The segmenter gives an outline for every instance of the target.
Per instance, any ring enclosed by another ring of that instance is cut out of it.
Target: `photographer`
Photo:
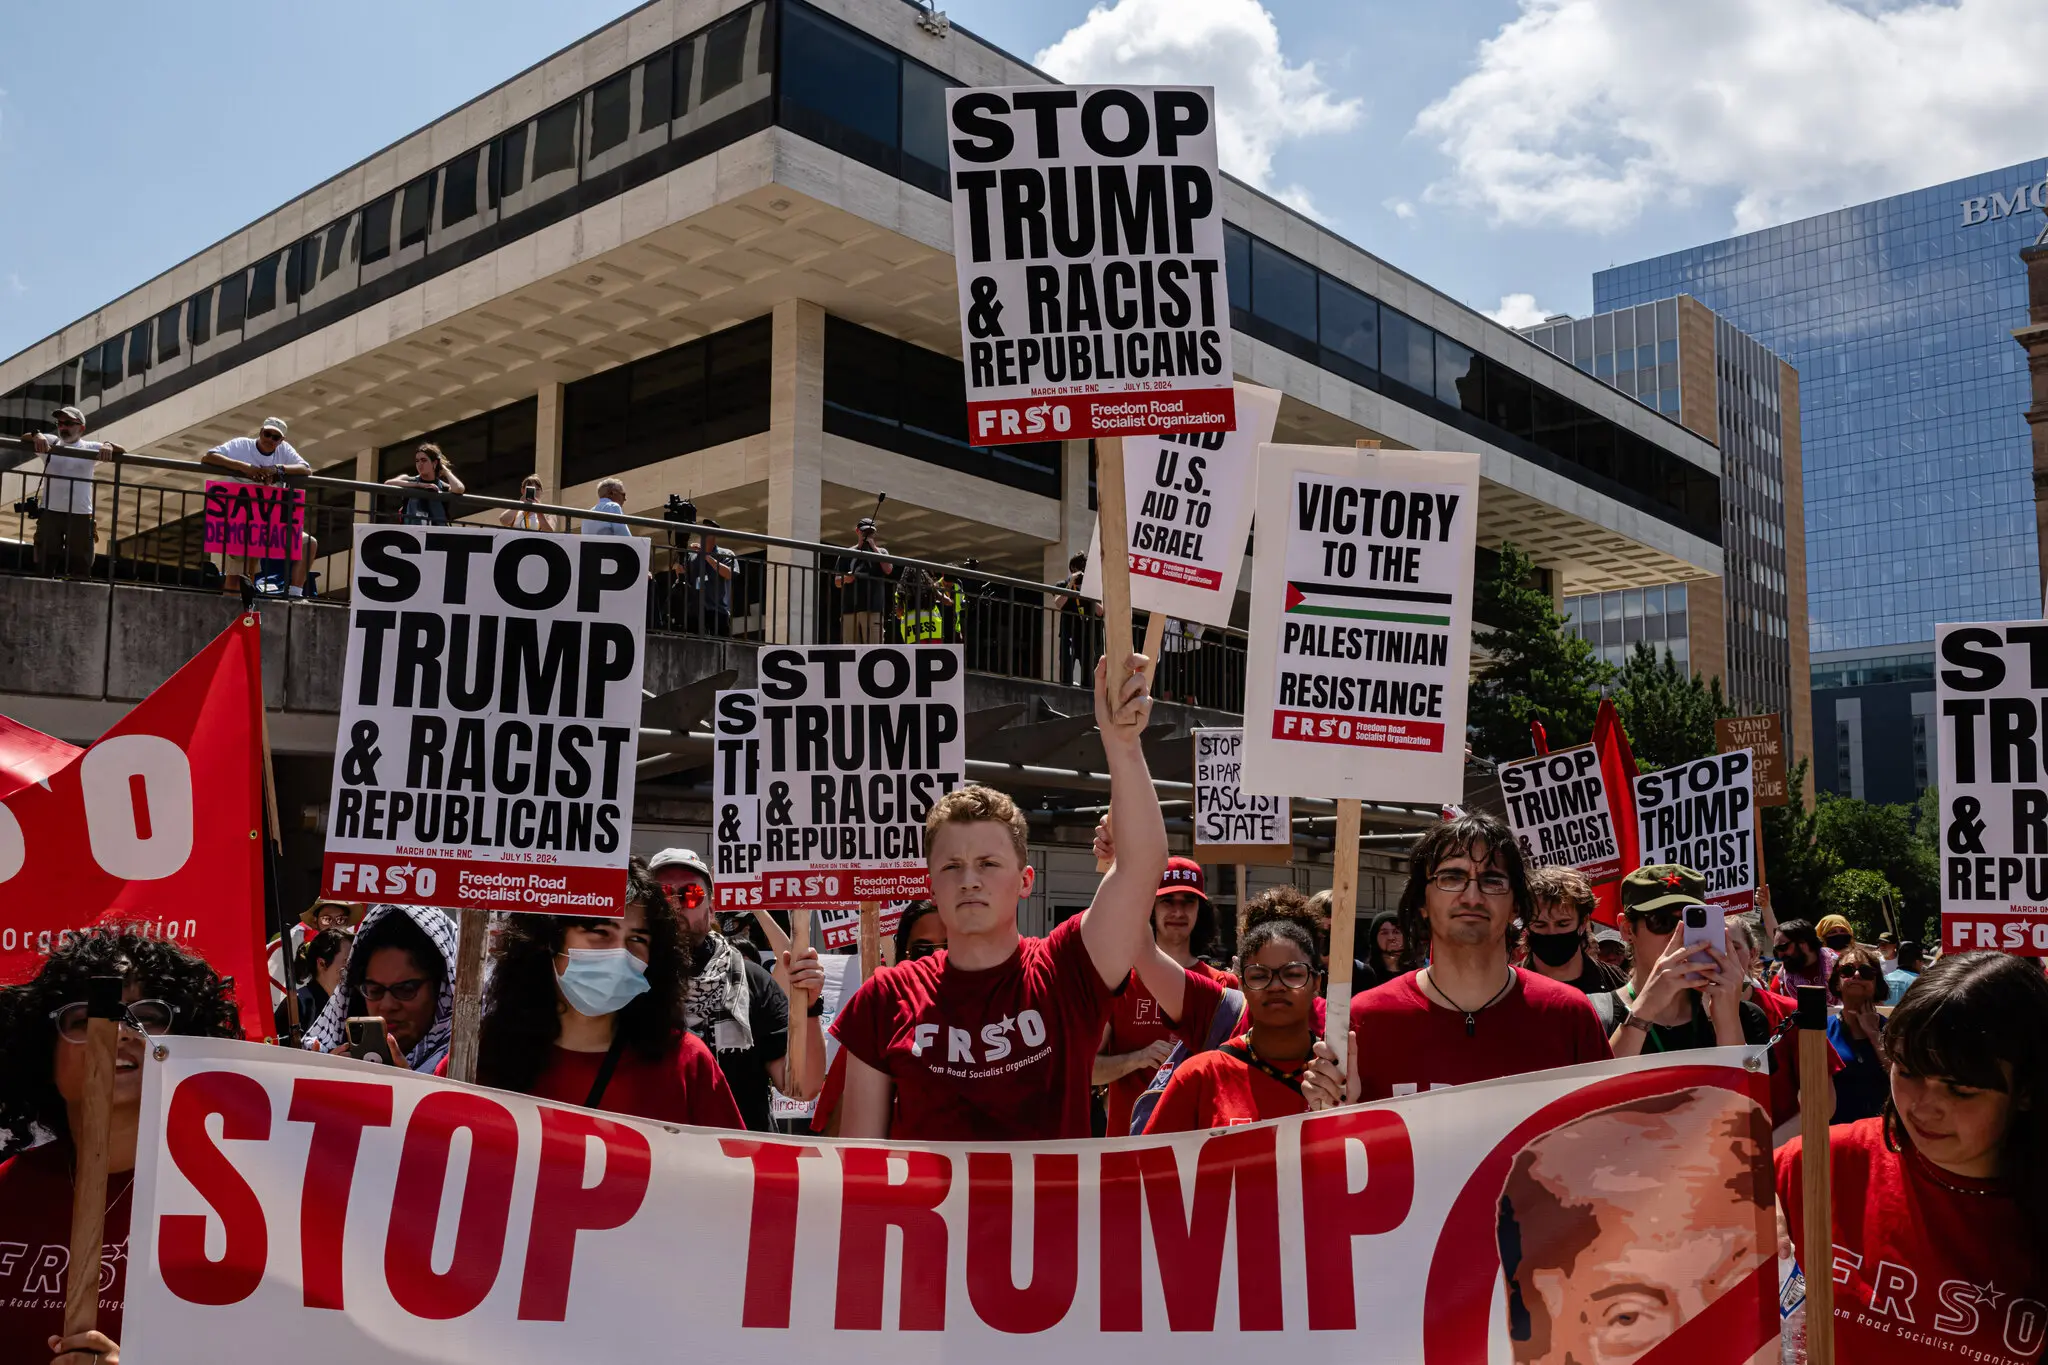
[[[1687,909],[1705,904],[1705,881],[1697,871],[1675,865],[1649,865],[1629,874],[1622,882],[1623,932],[1633,953],[1631,981],[1614,991],[1590,996],[1617,1057],[1726,1046],[1768,1042],[1771,1028],[1761,1007],[1742,998],[1743,974],[1729,955],[1706,944],[1685,945],[1680,929]],[[1724,915],[1718,907],[1705,906],[1709,916]]]
[[[698,544],[686,557],[683,582],[686,588],[684,626],[685,632],[723,638],[730,634],[733,588],[739,561],[734,553],[717,545],[714,533],[720,527],[714,519],[706,517],[698,523],[702,529]]]
[[[840,593],[841,642],[848,644],[877,644],[885,642],[884,627],[889,607],[890,580],[894,574],[894,565],[888,559],[874,560],[861,555],[850,555],[841,559],[838,571],[833,580]],[[850,549],[875,554],[885,553],[885,547],[878,542],[876,521],[868,516],[857,523],[858,539]]]
[[[541,497],[542,485],[538,475],[529,475],[522,481],[520,497],[525,507],[516,510],[508,508],[501,511],[499,519],[503,527],[529,531],[552,532],[557,529],[552,516],[532,509]]]
[[[95,552],[93,465],[100,459],[125,453],[118,443],[84,441],[85,419],[78,407],[65,406],[55,413],[56,436],[32,432],[21,439],[45,458],[40,502],[32,497],[14,506],[17,513],[37,520],[34,538],[38,571],[53,576],[89,577]]]

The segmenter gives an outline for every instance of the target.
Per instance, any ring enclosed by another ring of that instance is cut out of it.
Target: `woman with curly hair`
[[[478,1081],[503,1089],[667,1123],[739,1129],[746,1127],[715,1056],[684,1025],[683,1003],[691,949],[667,896],[635,858],[629,869],[628,904],[622,918],[512,915],[497,939],[479,1034]]]
[[[19,1257],[0,1257],[0,1361],[29,1362],[71,1352],[99,1355],[99,1365],[118,1365],[131,1199],[139,1126],[146,1036],[240,1037],[241,1025],[229,984],[201,959],[164,940],[94,929],[69,936],[30,982],[0,989],[0,1156],[16,1153],[0,1164],[0,1245],[20,1249]],[[127,1015],[120,1030],[111,1104],[107,1209],[104,1230],[103,1285],[98,1330],[60,1340],[73,1199],[74,1150],[72,1140],[84,1094],[87,986],[95,976],[122,976]]]

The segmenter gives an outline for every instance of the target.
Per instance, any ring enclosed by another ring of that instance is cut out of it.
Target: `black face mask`
[[[1552,967],[1562,967],[1582,948],[1585,939],[1581,931],[1571,931],[1560,933],[1539,933],[1531,931],[1525,935],[1532,955],[1542,964]]]
[[[1823,940],[1827,947],[1839,952],[1851,946],[1854,940],[1852,936],[1844,935],[1832,935]]]

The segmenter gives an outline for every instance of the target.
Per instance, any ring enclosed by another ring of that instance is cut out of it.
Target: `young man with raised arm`
[[[845,1137],[935,1140],[1036,1140],[1090,1136],[1090,1077],[1112,996],[1135,966],[1164,1011],[1177,1018],[1186,991],[1186,972],[1151,943],[1150,914],[1168,854],[1163,820],[1140,743],[1152,707],[1145,659],[1132,655],[1130,677],[1115,700],[1108,696],[1106,660],[1094,676],[1096,717],[1111,779],[1118,854],[1088,909],[1040,939],[1019,936],[1016,909],[1033,884],[1024,816],[1004,793],[977,785],[955,790],[931,808],[925,842],[934,902],[948,935],[946,949],[878,971],[844,1005],[832,1028],[848,1057],[840,1133]]]

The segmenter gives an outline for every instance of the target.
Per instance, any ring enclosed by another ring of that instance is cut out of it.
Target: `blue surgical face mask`
[[[605,949],[566,949],[563,955],[569,960],[557,977],[562,994],[572,1008],[588,1017],[610,1016],[650,989],[646,977],[646,965],[624,948]]]

